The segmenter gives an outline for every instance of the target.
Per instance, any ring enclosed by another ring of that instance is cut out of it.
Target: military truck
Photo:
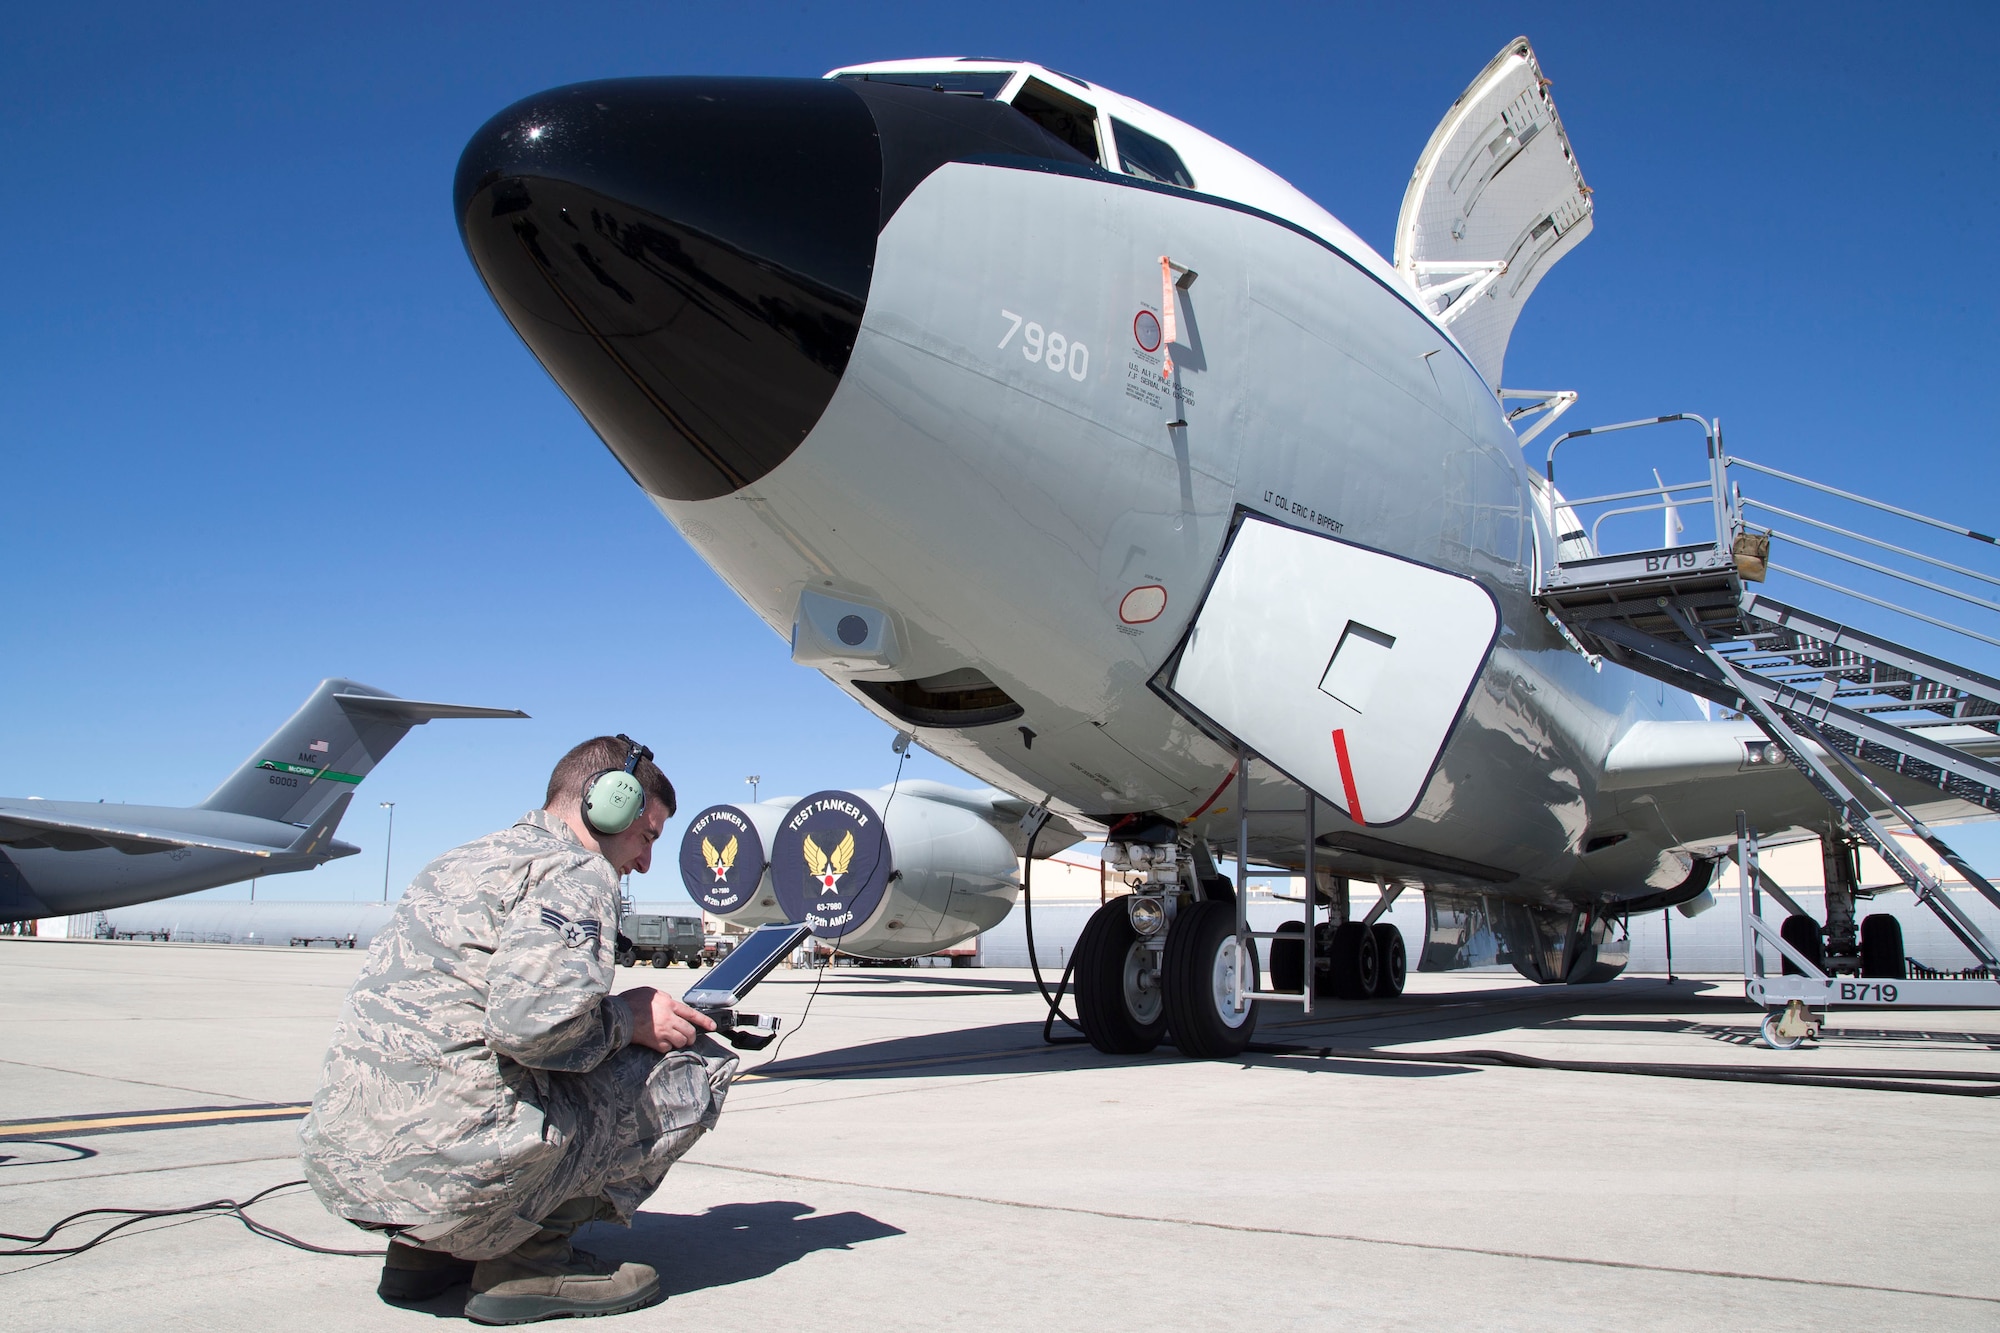
[[[705,941],[700,917],[644,914],[627,916],[621,923],[619,964],[627,966],[650,962],[654,967],[666,967],[678,962],[691,967],[701,966],[701,956]]]

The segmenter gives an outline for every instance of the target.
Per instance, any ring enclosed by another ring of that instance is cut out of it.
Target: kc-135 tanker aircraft
[[[1243,838],[1249,861],[1311,872],[1330,919],[1316,928],[1315,990],[1350,996],[1401,990],[1405,944],[1384,922],[1348,919],[1349,880],[1426,893],[1425,969],[1503,959],[1543,982],[1606,980],[1624,965],[1620,923],[1634,913],[1700,901],[1742,809],[1765,831],[1824,829],[1829,807],[1751,720],[1714,720],[1692,695],[1591,656],[1535,601],[1540,573],[1582,539],[1551,484],[1528,468],[1500,395],[1508,339],[1524,301],[1592,225],[1592,199],[1528,42],[1509,43],[1452,108],[1419,159],[1387,262],[1311,199],[1240,152],[1132,98],[1032,62],[947,58],[855,65],[818,80],[659,76],[577,84],[528,97],[490,119],[462,152],[453,201],[467,251],[506,318],[668,521],[807,664],[928,749],[994,785],[980,793],[921,783],[700,811],[683,839],[682,873],[709,910],[745,923],[801,919],[848,952],[889,958],[926,953],[995,924],[1015,900],[1015,856],[1102,835],[1109,863],[1139,889],[1094,916],[1073,956],[1080,1017],[1100,1049],[1227,1055],[1249,1041],[1257,984],[1299,990],[1306,952],[1273,940],[1263,981],[1215,858]],[[1978,810],[1907,782],[1898,798],[1935,814]]]

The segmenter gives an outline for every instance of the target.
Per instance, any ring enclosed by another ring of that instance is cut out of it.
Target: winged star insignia
[[[580,949],[589,943],[594,953],[601,939],[602,931],[600,922],[595,919],[572,920],[553,908],[545,907],[541,911],[541,921],[560,936],[567,947]]]
[[[818,878],[824,892],[834,893],[840,879],[847,873],[855,853],[855,837],[851,829],[835,847],[830,855],[820,849],[810,834],[804,838],[803,853],[809,871]]]
[[[719,853],[707,838],[702,839],[701,848],[705,863],[715,876],[715,883],[725,883],[738,853],[739,839],[733,835]]]

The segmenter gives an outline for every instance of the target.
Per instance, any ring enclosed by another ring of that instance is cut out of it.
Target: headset
[[[622,768],[602,770],[592,776],[584,787],[581,804],[584,821],[593,832],[601,836],[613,836],[628,830],[639,818],[647,806],[647,793],[635,773],[640,764],[653,759],[653,752],[621,732],[616,738],[627,746],[627,756]]]

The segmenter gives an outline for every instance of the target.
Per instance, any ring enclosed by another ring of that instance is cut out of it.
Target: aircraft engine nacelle
[[[730,924],[750,928],[788,920],[776,897],[769,869],[768,851],[792,802],[788,801],[710,806],[693,817],[681,840],[679,866],[683,883],[691,898],[708,914]]]
[[[1001,922],[1018,894],[1016,849],[994,825],[967,808],[902,790],[858,793],[833,789],[807,797],[790,807],[771,842],[771,880],[787,919],[810,925],[815,935],[847,954],[883,959],[912,958],[955,945]]]

